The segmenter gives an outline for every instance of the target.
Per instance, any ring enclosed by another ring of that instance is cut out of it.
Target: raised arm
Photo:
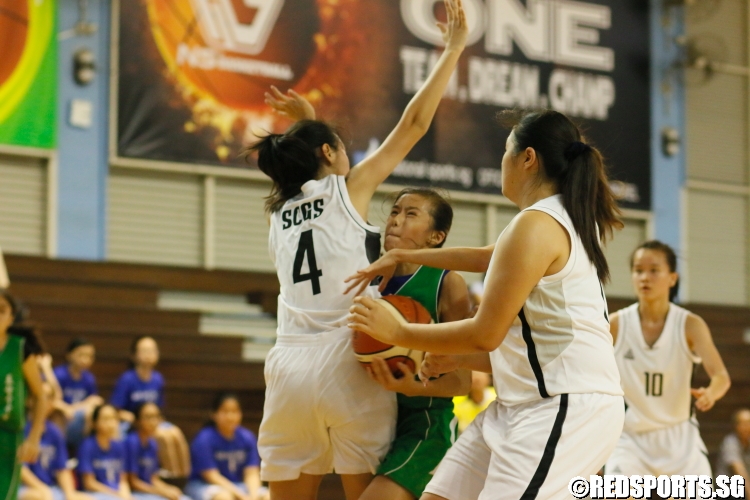
[[[567,232],[551,217],[541,212],[531,211],[518,215],[498,241],[486,282],[485,296],[474,318],[435,325],[401,324],[378,303],[370,298],[357,297],[349,318],[349,327],[368,334],[383,342],[440,354],[471,354],[492,351],[500,345],[532,290],[543,277],[561,271],[570,256],[570,249]]]
[[[408,250],[404,249],[394,249],[389,251],[376,261],[366,268],[349,277],[344,281],[350,284],[344,294],[348,293],[353,289],[358,287],[360,294],[373,279],[379,276],[383,278],[380,285],[381,292],[392,277],[396,267],[400,263],[410,263],[454,271],[475,272],[486,272],[496,245],[490,245],[485,247],[464,247]]]
[[[691,313],[686,320],[685,331],[688,345],[702,360],[705,369],[710,378],[710,383],[708,387],[703,387],[691,390],[692,395],[696,398],[695,407],[702,411],[707,411],[712,408],[715,403],[725,395],[731,384],[729,375],[722,359],[714,343],[708,326],[703,319],[696,315]]]
[[[405,110],[399,122],[380,147],[369,157],[353,168],[348,177],[347,184],[350,198],[356,210],[366,219],[370,201],[377,187],[388,177],[414,146],[427,132],[468,38],[468,28],[461,0],[444,0],[448,17],[446,24],[438,23],[445,43],[445,49],[424,85],[413,98]]]

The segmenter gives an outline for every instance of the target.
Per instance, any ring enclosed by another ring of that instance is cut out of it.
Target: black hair
[[[152,335],[140,335],[135,337],[131,343],[130,350],[131,357],[128,362],[129,369],[135,369],[135,364],[134,357],[137,351],[137,347],[141,340],[148,338],[152,339],[156,342]]]
[[[427,200],[430,204],[430,215],[433,221],[432,230],[445,233],[445,238],[433,248],[440,248],[444,245],[451,228],[453,220],[453,209],[450,203],[448,194],[439,189],[420,187],[410,187],[401,190],[394,195],[393,203],[397,202],[400,198],[406,195],[417,195]]]
[[[24,348],[24,357],[31,355],[40,355],[45,353],[46,349],[41,339],[39,331],[35,325],[28,321],[28,311],[7,289],[0,289],[0,296],[7,301],[11,308],[11,313],[13,317],[13,321],[7,332],[25,339]]]
[[[228,392],[220,392],[214,399],[211,406],[211,412],[216,413],[226,401],[231,400],[235,400],[241,408],[241,404],[239,398],[236,393]],[[214,426],[215,428],[215,423],[213,419],[211,419],[205,422],[204,427]]]
[[[608,182],[607,169],[601,153],[594,147],[586,143],[579,128],[564,114],[551,110],[543,110],[522,114],[513,127],[515,139],[514,153],[519,153],[529,148],[534,149],[547,178],[555,182],[562,197],[563,204],[582,243],[589,259],[596,268],[599,279],[602,283],[609,282],[610,270],[601,246],[612,234],[614,229],[621,229],[623,225],[619,218],[620,212]],[[508,123],[508,117],[517,118],[518,112],[502,113],[498,116],[502,122]]]
[[[653,250],[662,252],[666,259],[669,268],[672,273],[677,272],[677,256],[674,250],[668,245],[658,240],[650,240],[643,243],[636,248],[631,255],[630,264],[631,269],[633,268],[635,255],[638,250],[645,249]],[[673,303],[679,291],[679,276],[675,284],[675,285],[670,288],[669,295],[669,300]]]
[[[113,409],[117,414],[117,408],[113,405],[109,403],[104,403],[99,405],[93,410],[91,418],[91,430],[90,435],[95,435],[96,431],[96,424],[101,412],[104,408],[109,407]]]
[[[286,201],[298,195],[305,183],[316,178],[321,166],[321,157],[320,148],[327,143],[336,152],[339,148],[339,135],[332,125],[317,120],[301,120],[293,124],[284,134],[269,134],[248,148],[244,153],[246,157],[257,152],[259,169],[273,180],[272,190],[266,200],[265,208],[269,212],[278,212]]]
[[[93,347],[93,343],[84,338],[79,337],[75,338],[69,342],[66,348],[66,354],[69,354],[80,347],[92,345]]]

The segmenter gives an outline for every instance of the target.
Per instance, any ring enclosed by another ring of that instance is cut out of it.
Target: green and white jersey
[[[8,340],[0,355],[0,429],[11,432],[22,432],[24,425],[24,415],[25,385],[23,373],[24,347],[25,339],[15,335],[8,335]]]
[[[438,324],[439,299],[444,279],[449,271],[422,266],[414,274],[403,276],[393,276],[382,295],[398,295],[412,298],[424,306],[430,314],[434,322]],[[452,398],[444,398],[415,396],[411,397],[398,394],[398,405],[414,409],[427,408],[437,409],[444,408],[452,411],[453,407]]]

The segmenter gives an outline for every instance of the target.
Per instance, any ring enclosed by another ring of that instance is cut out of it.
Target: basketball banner
[[[341,126],[353,164],[359,161],[383,141],[426,78],[439,56],[441,37],[435,21],[444,18],[442,0],[137,0],[120,2],[118,157],[249,167],[238,154],[265,131],[281,132],[290,122],[274,114],[264,103],[264,93],[272,84],[283,90],[292,88],[312,101],[321,117]],[[605,153],[616,181],[614,185],[626,208],[650,208],[650,124],[648,16],[647,1],[596,0],[587,2],[555,0],[464,0],[471,37],[431,128],[389,180],[397,184],[434,185],[449,189],[500,194],[500,163],[507,135],[494,120],[498,111],[510,108],[552,108],[568,114],[584,127],[588,139]]]
[[[0,77],[0,144],[45,148],[55,147],[57,77],[56,0],[0,0]]]

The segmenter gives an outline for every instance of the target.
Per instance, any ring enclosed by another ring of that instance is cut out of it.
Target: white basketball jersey
[[[630,432],[646,432],[686,422],[692,415],[691,382],[694,364],[701,362],[700,358],[689,350],[685,333],[685,325],[689,311],[671,303],[662,333],[652,347],[648,346],[643,336],[637,303],[620,311],[615,353],[627,406],[624,429]]]
[[[500,402],[510,405],[534,401],[561,394],[586,393],[600,393],[618,396],[622,395],[609,326],[607,305],[595,266],[591,263],[567,213],[563,207],[561,195],[555,195],[538,202],[524,211],[534,210],[548,213],[570,234],[571,252],[567,263],[560,272],[543,278],[532,291],[519,314],[519,321],[512,326],[500,347],[491,353],[494,380]]]
[[[274,262],[281,287],[278,303],[278,335],[291,334],[314,334],[345,327],[349,308],[353,304],[354,290],[346,295],[344,279],[367,266],[379,257],[380,247],[379,228],[366,223],[351,204],[344,177],[331,175],[319,180],[312,180],[304,184],[299,195],[287,201],[279,211],[272,214],[269,241],[269,251]],[[368,286],[364,296],[380,297],[375,286]]]

